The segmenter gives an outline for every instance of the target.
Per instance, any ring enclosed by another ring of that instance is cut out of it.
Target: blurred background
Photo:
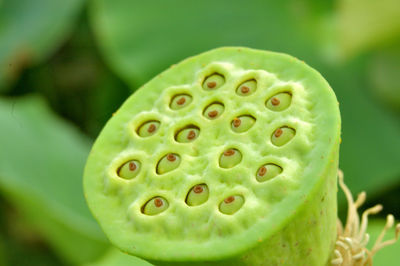
[[[197,1],[183,0],[156,1],[122,0],[0,0],[0,265],[151,265],[139,259],[123,254],[112,248],[86,207],[82,191],[82,171],[91,145],[103,126],[123,101],[139,87],[161,71],[187,57],[220,46],[244,46],[287,53],[299,58],[320,72],[332,86],[339,100],[343,123],[340,165],[344,172],[346,182],[355,195],[364,190],[368,193],[365,208],[381,202],[384,206],[382,213],[371,218],[369,230],[373,241],[380,232],[388,212],[400,217],[400,2],[396,0],[296,0],[274,1],[250,0],[246,1],[210,0]],[[399,265],[400,242],[377,254],[375,265]],[[345,219],[346,205],[343,193],[339,191],[339,215]],[[388,236],[393,238],[393,229]]]

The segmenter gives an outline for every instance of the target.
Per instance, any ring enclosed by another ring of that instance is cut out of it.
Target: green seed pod
[[[257,87],[257,83],[256,80],[252,79],[254,80],[250,80],[243,83],[236,89],[236,93],[241,96],[247,96],[252,94],[256,91]]]
[[[168,201],[162,197],[158,197],[160,196],[153,198],[147,202],[145,204],[142,208],[142,212],[147,215],[156,215],[166,210],[169,206]]]
[[[268,108],[273,111],[282,111],[286,109],[290,106],[292,97],[290,93],[285,92],[283,93],[279,93],[270,98],[266,103],[267,108]]]
[[[256,174],[256,177],[257,181],[262,182],[269,180],[275,177],[281,173],[282,172],[282,168],[281,167],[274,164],[266,164],[259,168]]]
[[[231,265],[246,266],[269,265],[326,265],[335,246],[337,209],[336,204],[338,157],[340,133],[340,118],[337,100],[332,90],[320,74],[301,61],[287,55],[245,48],[227,47],[217,49],[189,58],[158,75],[131,95],[106,125],[95,142],[87,162],[84,174],[84,191],[90,209],[113,244],[125,252],[144,258],[157,265]],[[127,162],[127,158],[140,158],[140,173],[131,180],[122,180],[118,170]],[[170,103],[178,93],[176,88],[185,88],[185,94],[192,96],[191,105],[175,111]],[[282,112],[271,110],[268,104],[274,96],[284,103],[285,91],[290,91],[290,105]],[[251,94],[248,98],[237,94],[238,84],[252,80],[257,81],[255,89],[248,84]],[[194,141],[186,144],[192,124],[199,128]],[[155,130],[148,134],[149,124],[154,124]],[[240,125],[233,120],[240,117]]]
[[[275,130],[271,137],[271,141],[274,145],[278,146],[282,146],[289,142],[294,136],[295,136],[296,132],[293,128],[288,127],[284,126],[286,127],[281,127]]]
[[[182,94],[174,96],[171,102],[170,107],[173,110],[178,110],[183,108],[187,106],[192,102],[192,97],[189,95],[185,94]]]
[[[195,206],[200,205],[207,201],[209,196],[209,192],[208,187],[206,184],[200,184],[195,186],[189,191],[189,192],[186,199],[186,203],[190,206]]]
[[[225,79],[223,76],[223,75],[215,73],[207,77],[206,78],[203,83],[202,87],[206,90],[215,90],[221,87],[225,83]]]
[[[177,133],[175,138],[177,142],[184,143],[192,142],[193,141],[198,137],[200,132],[199,128],[192,126],[190,127],[188,127],[181,130]]]
[[[136,160],[132,160],[123,164],[119,169],[118,172],[118,176],[124,179],[132,179],[137,176],[137,175],[140,171],[141,166],[140,162]]]
[[[219,208],[219,209],[222,213],[230,215],[235,213],[236,212],[241,208],[244,203],[244,199],[242,196],[238,195],[233,195],[235,196],[230,196],[226,198],[220,203]]]
[[[206,107],[203,113],[204,116],[211,120],[216,119],[221,116],[224,111],[224,105],[221,103],[212,103],[212,104]]]
[[[220,167],[225,168],[231,168],[235,166],[240,163],[242,159],[242,155],[241,152],[236,149],[229,149],[227,150],[226,150],[221,154],[219,162]]]
[[[181,160],[179,155],[171,153],[170,153],[166,155],[158,162],[156,170],[158,174],[163,174],[171,171],[177,168],[180,164]]]
[[[139,127],[138,131],[137,131],[139,136],[144,137],[148,137],[154,135],[158,130],[160,126],[160,122],[158,121],[149,121],[147,122],[146,122]]]
[[[236,118],[233,119],[231,123],[231,127],[234,132],[239,133],[245,132],[251,128],[255,122],[255,118],[251,116],[247,115],[243,115],[245,116],[240,116]]]

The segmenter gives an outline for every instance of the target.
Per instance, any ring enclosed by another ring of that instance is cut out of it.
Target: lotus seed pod
[[[254,93],[257,87],[257,83],[256,80],[250,80],[243,83],[237,88],[236,93],[241,96],[246,96],[250,95]]]
[[[189,95],[185,94],[180,94],[182,95],[176,95],[172,100],[170,106],[170,108],[174,110],[178,110],[183,108],[187,106],[191,103],[192,99],[193,98]]]
[[[200,131],[198,128],[194,127],[190,127],[179,131],[176,136],[176,139],[178,142],[185,143],[191,142],[195,140],[199,135]]]
[[[189,192],[186,199],[186,203],[190,206],[195,206],[200,205],[207,201],[209,196],[209,193],[208,186],[204,184],[200,184],[193,187]]]
[[[181,160],[179,155],[171,153],[169,153],[162,158],[157,165],[157,170],[156,170],[158,174],[163,174],[171,171],[177,168],[180,164]]]
[[[203,83],[203,89],[208,90],[215,90],[221,87],[225,82],[225,78],[220,74],[215,73],[207,77],[206,78]]]
[[[240,163],[242,159],[242,155],[241,152],[236,149],[228,149],[223,152],[220,157],[219,163],[221,168],[231,168],[235,166]]]
[[[124,179],[132,179],[136,177],[140,170],[141,166],[140,162],[135,160],[133,160],[128,162],[127,162],[121,166],[121,167],[118,171],[118,176]]]
[[[160,124],[160,122],[156,121],[150,121],[141,125],[139,129],[138,130],[138,135],[142,137],[148,137],[153,135],[158,131]]]
[[[230,215],[233,214],[239,210],[242,206],[244,202],[244,200],[242,196],[238,195],[233,195],[235,196],[230,196],[226,198],[220,203],[219,208],[219,209],[222,213]]]
[[[291,102],[291,98],[292,98],[291,94],[285,92],[283,93],[279,93],[275,95],[268,100],[266,104],[267,108],[268,108],[273,111],[282,111],[286,109],[290,106]]]
[[[282,168],[274,164],[266,164],[259,168],[256,174],[256,177],[257,181],[262,182],[269,180],[275,177],[281,173],[282,172]]]
[[[245,132],[251,128],[255,122],[255,118],[251,116],[245,115],[244,116],[240,116],[236,118],[234,118],[231,124],[231,127],[234,132],[239,133]]]
[[[286,127],[281,127],[275,130],[271,137],[271,141],[274,145],[278,146],[282,146],[289,142],[294,136],[295,136],[296,132],[293,128],[291,128],[284,126]]]
[[[204,114],[204,116],[211,120],[216,119],[221,116],[224,111],[224,105],[220,103],[214,103],[206,107],[203,114]]]
[[[147,215],[156,215],[166,210],[169,206],[168,201],[161,197],[155,197],[148,201],[143,207],[143,211],[142,212]]]
[[[337,100],[332,90],[320,74],[301,61],[287,55],[246,48],[223,47],[186,59],[157,76],[135,92],[110,119],[96,140],[87,161],[84,174],[84,192],[90,209],[112,243],[123,251],[148,260],[156,265],[327,265],[335,247],[337,210],[336,204],[338,157],[340,133],[340,118]],[[121,169],[132,157],[141,163],[138,174],[134,178],[123,179]],[[176,95],[191,95],[191,102],[187,107],[176,109],[172,108]],[[275,96],[281,107],[289,104],[283,112],[270,107]],[[237,91],[244,83],[252,94],[246,96]]]

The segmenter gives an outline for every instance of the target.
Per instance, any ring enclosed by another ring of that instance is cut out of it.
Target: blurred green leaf
[[[400,241],[398,241],[393,245],[388,246],[377,252],[373,259],[374,265],[381,266],[398,266],[400,259]],[[374,219],[369,221],[368,228],[368,232],[370,235],[370,240],[368,246],[369,250],[372,247],[380,233],[381,233],[385,225],[385,220],[381,219]],[[384,239],[385,240],[393,239],[395,232],[394,228],[393,228],[387,232]]]
[[[146,261],[141,259],[124,253],[117,249],[113,248],[111,248],[102,258],[97,261],[96,262],[87,264],[86,266],[140,266],[150,266],[153,265]]]
[[[5,89],[16,77],[22,69],[29,65],[38,63],[54,52],[65,39],[70,32],[76,21],[78,13],[80,12],[85,0],[9,0],[4,2],[0,6],[0,91]]]
[[[102,232],[96,222],[91,216],[84,200],[81,180],[84,164],[91,145],[90,141],[68,124],[62,121],[52,113],[41,98],[31,96],[18,99],[0,99],[0,189],[6,198],[16,206],[38,229],[54,248],[56,252],[72,263],[81,263],[93,260],[102,254],[109,245]]]
[[[339,40],[344,56],[350,56],[388,41],[400,35],[400,5],[398,0],[340,0],[338,7],[338,20]]]

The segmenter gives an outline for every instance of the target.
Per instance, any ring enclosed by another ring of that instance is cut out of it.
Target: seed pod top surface
[[[126,252],[153,260],[180,261],[202,261],[219,260],[237,256],[278,234],[295,219],[296,215],[317,207],[315,198],[328,179],[327,175],[336,167],[340,132],[340,118],[337,100],[332,90],[320,74],[301,61],[287,55],[239,47],[223,47],[189,58],[171,67],[150,81],[128,98],[106,125],[97,139],[89,156],[84,175],[84,189],[88,205],[112,243]],[[121,178],[117,172],[130,160],[140,164],[132,178]],[[201,199],[201,204],[188,204],[188,199],[196,199],[201,196],[199,183],[207,189],[207,196]],[[239,133],[234,128],[246,125],[243,117],[249,117],[252,124]],[[268,173],[270,165],[274,165],[279,171]],[[244,94],[248,90],[238,91],[245,84],[252,93]],[[331,181],[332,191],[336,192],[335,183]]]

